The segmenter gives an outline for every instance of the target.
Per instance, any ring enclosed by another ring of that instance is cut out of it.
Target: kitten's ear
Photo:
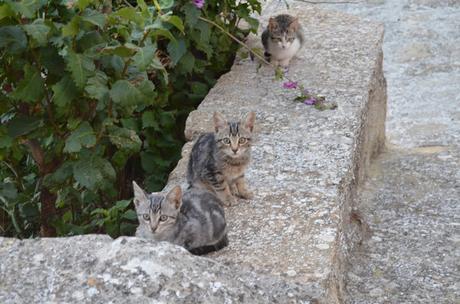
[[[293,21],[290,24],[288,28],[293,32],[296,32],[299,28],[300,24],[299,23],[298,17],[295,17]]]
[[[146,193],[134,180],[133,182],[134,201],[134,202],[136,209],[140,204],[142,202],[148,200],[148,198]]]
[[[275,18],[273,17],[272,16],[269,20],[268,27],[269,31],[276,31],[274,30],[278,29],[278,24]]]
[[[177,209],[178,209],[181,207],[182,201],[182,191],[180,186],[176,186],[168,193],[166,198],[169,203],[174,205],[173,206]]]
[[[226,120],[223,116],[223,115],[217,112],[214,112],[213,118],[215,130],[216,133],[221,129],[225,127],[227,125],[227,121]]]
[[[255,120],[256,116],[254,111],[253,113],[252,111],[248,113],[245,119],[244,124],[245,128],[249,129],[250,132],[253,132]]]

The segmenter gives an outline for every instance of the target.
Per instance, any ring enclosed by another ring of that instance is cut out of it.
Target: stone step
[[[253,146],[253,159],[246,176],[255,195],[253,200],[245,201],[226,209],[229,231],[230,246],[209,256],[228,265],[236,265],[262,273],[279,276],[289,281],[303,284],[312,296],[328,303],[340,303],[343,284],[343,268],[348,244],[346,232],[350,223],[350,212],[356,192],[372,156],[376,155],[384,144],[384,128],[386,112],[386,84],[382,70],[382,48],[383,26],[348,15],[322,10],[297,2],[292,4],[290,10],[284,10],[282,1],[272,1],[265,8],[261,22],[266,25],[269,16],[285,12],[298,16],[305,33],[305,45],[289,68],[288,77],[302,84],[308,89],[326,96],[328,100],[338,103],[338,109],[321,111],[294,101],[295,90],[283,89],[282,82],[274,80],[274,70],[266,65],[258,70],[258,64],[248,59],[237,59],[231,71],[222,77],[197,109],[188,118],[185,133],[189,142],[184,146],[182,159],[170,177],[169,186],[183,183],[189,154],[193,141],[200,133],[213,131],[212,115],[215,110],[236,118],[252,110],[257,114],[256,129],[257,139]]]

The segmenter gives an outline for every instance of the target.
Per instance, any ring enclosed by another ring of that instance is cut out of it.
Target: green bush
[[[202,10],[195,6],[201,1],[112,1],[66,0],[56,1],[34,0],[13,1],[6,0],[0,6],[0,235],[24,237],[66,235],[89,233],[108,233],[113,236],[132,234],[136,225],[136,216],[130,204],[132,179],[141,180],[149,191],[158,191],[163,187],[168,174],[179,158],[183,140],[183,128],[186,116],[200,102],[219,76],[229,69],[238,46],[225,34],[210,23],[216,23],[240,39],[257,28],[257,21],[249,16],[253,11],[260,12],[260,2],[251,0],[241,3],[237,0],[206,1]],[[238,24],[243,18],[251,27],[247,30],[239,29]]]

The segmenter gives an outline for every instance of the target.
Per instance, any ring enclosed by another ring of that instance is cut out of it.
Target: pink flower
[[[205,2],[205,0],[193,0],[193,4],[198,8],[200,9],[204,6]]]
[[[311,98],[304,100],[304,104],[309,105],[314,105],[317,101],[315,98],[311,97]]]
[[[283,88],[290,89],[296,89],[298,84],[296,83],[298,82],[288,81],[284,83],[283,84]]]

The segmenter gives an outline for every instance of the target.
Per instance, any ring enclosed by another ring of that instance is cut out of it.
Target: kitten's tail
[[[264,53],[265,60],[269,62],[270,62],[271,56],[271,54],[266,51]]]
[[[189,248],[189,252],[195,255],[203,255],[212,252],[217,251],[227,246],[228,246],[229,243],[228,238],[226,233],[223,238],[217,243],[213,245],[206,246],[190,249]]]

